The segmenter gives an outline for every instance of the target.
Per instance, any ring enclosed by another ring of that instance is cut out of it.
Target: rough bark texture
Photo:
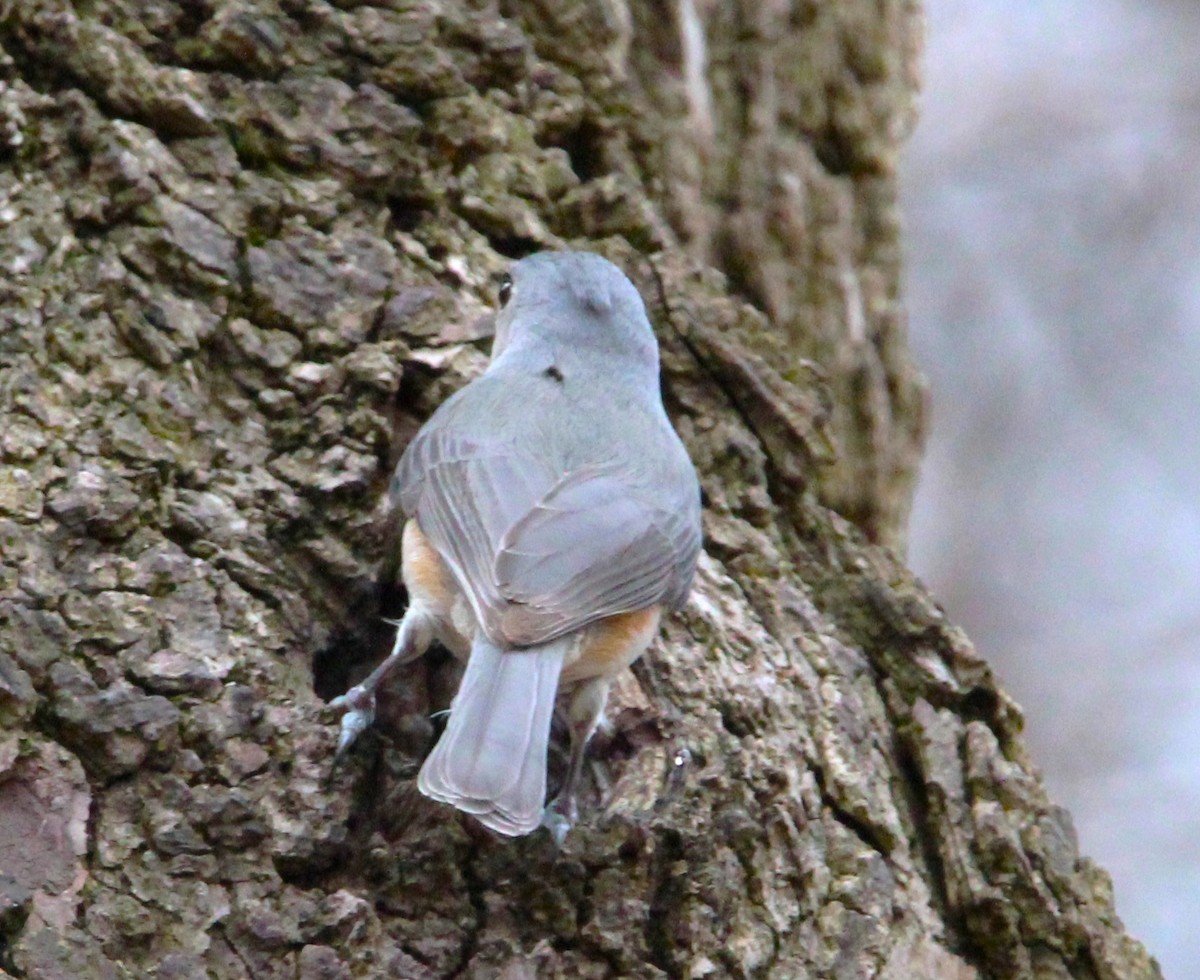
[[[148,0],[0,1],[0,452],[0,977],[176,977],[1153,977],[1158,968],[1115,918],[1107,876],[1078,854],[1068,815],[1048,801],[1020,740],[1021,717],[964,638],[880,541],[900,545],[924,414],[898,311],[894,158],[913,106],[917,16],[911,2],[557,2]],[[435,404],[483,367],[491,277],[516,254],[567,242],[602,250],[635,276],[661,335],[668,405],[703,474],[707,547],[693,600],[619,694],[612,734],[597,745],[597,793],[561,854],[541,835],[505,843],[416,795],[411,781],[453,682],[453,666],[435,656],[396,679],[378,725],[343,770],[329,773],[336,726],[322,703],[383,652],[402,597],[394,585],[395,537],[376,504],[399,449]]]

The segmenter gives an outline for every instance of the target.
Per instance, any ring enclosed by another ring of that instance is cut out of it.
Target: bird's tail
[[[482,636],[475,640],[460,687],[451,705],[447,728],[420,770],[417,787],[425,795],[469,813],[490,829],[508,836],[524,836],[539,827],[545,806],[547,749],[559,678],[570,640],[560,639],[538,647],[504,651]]]

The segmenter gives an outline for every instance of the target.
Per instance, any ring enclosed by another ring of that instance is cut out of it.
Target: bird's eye
[[[498,297],[500,306],[503,307],[507,305],[511,297],[513,288],[513,283],[511,277],[507,273],[500,278],[498,290]]]

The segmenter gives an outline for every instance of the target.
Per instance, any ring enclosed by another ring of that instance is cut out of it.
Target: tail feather
[[[460,687],[451,706],[447,728],[421,769],[417,785],[422,794],[465,811],[496,832],[514,837],[530,833],[540,825],[545,803],[547,750],[558,681],[569,643],[561,640],[527,650],[505,651],[481,637],[474,643]]]

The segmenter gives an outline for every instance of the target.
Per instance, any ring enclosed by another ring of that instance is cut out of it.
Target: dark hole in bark
[[[399,584],[379,583],[374,590],[352,605],[325,645],[313,654],[313,691],[325,701],[342,694],[388,654],[395,637],[395,628],[385,620],[398,619],[407,602],[405,591]]]
[[[600,127],[590,122],[585,122],[563,138],[562,147],[567,153],[574,171],[582,182],[587,182],[605,174],[608,170],[606,160],[604,132]]]
[[[490,236],[489,241],[495,251],[515,261],[542,250],[543,246],[539,242],[518,236],[502,237]]]

